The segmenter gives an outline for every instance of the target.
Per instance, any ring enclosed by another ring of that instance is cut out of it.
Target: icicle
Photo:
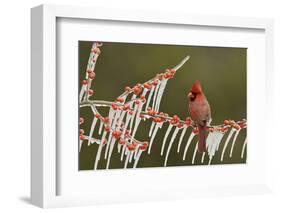
[[[149,145],[148,154],[150,154],[153,142],[155,137],[158,130],[159,129],[162,127],[163,123],[162,121],[161,123],[157,123],[151,137]]]
[[[79,102],[81,102],[83,98],[85,92],[86,86],[87,85],[82,85],[79,96]]]
[[[96,158],[94,168],[96,170],[98,165],[98,161],[99,162],[102,149],[104,140],[105,140],[107,133],[108,132],[104,131],[102,136],[101,141],[99,145],[98,150],[96,156]]]
[[[208,136],[206,140],[206,145],[209,157],[211,157],[215,155],[215,153],[217,150],[224,135],[223,133],[216,131],[212,132],[209,132]]]
[[[209,165],[211,165],[212,157],[211,155],[209,158],[208,166]]]
[[[197,142],[195,147],[192,160],[192,164],[194,164],[196,155],[198,148],[198,142]]]
[[[134,153],[134,158],[135,160],[139,149],[139,145],[138,144],[135,148]]]
[[[236,143],[236,140],[238,136],[241,129],[237,130],[236,131],[236,132],[234,136],[234,138],[232,142],[231,150],[229,156],[230,157],[232,157],[232,155],[235,143]]]
[[[206,152],[203,152],[201,160],[202,165],[204,162],[204,160]]]
[[[158,92],[156,103],[155,109],[158,113],[160,105],[161,101],[165,88],[167,84],[168,79],[164,79],[162,82]]]
[[[140,149],[137,153],[133,167],[134,168],[136,168],[141,155],[143,151],[141,150]]]
[[[126,111],[122,111],[122,112],[118,121],[117,127],[119,127],[120,128],[123,120],[126,113]]]
[[[131,120],[131,116],[128,111],[127,113],[126,111],[126,119],[124,127],[122,134],[122,138],[124,138],[127,128],[129,124],[130,118]]]
[[[100,124],[98,134],[101,135],[103,127],[103,122],[100,122]]]
[[[130,164],[132,162],[133,156],[135,151],[131,151],[129,161]]]
[[[118,147],[118,153],[120,153],[121,149],[121,144],[118,143],[117,149]]]
[[[179,130],[181,129],[176,127],[169,143],[169,144],[166,154],[164,165],[166,167],[169,154],[174,141],[177,135]]]
[[[108,117],[109,119],[109,126],[111,127],[113,119],[114,119],[114,116],[116,112],[111,106],[110,108]]]
[[[127,167],[128,162],[130,157],[131,152],[128,150],[127,149],[125,155],[126,153],[126,158],[124,166],[124,169],[128,168]]]
[[[154,85],[154,88],[153,86],[151,90],[150,90],[148,98],[146,104],[145,109],[145,113],[147,110],[147,109],[149,106],[150,101],[152,96],[154,92],[156,87]]]
[[[135,119],[134,128],[132,134],[132,140],[134,139],[137,129],[141,121],[140,114],[142,111],[142,110],[144,103],[141,101],[138,106],[137,111],[135,117]],[[142,93],[141,96],[145,97],[146,94],[148,90],[145,88]],[[132,123],[134,119],[134,118],[132,118]]]
[[[247,138],[245,138],[243,145],[242,151],[241,154],[241,158],[243,158],[244,157],[245,149],[247,142]]]
[[[126,144],[124,144],[122,148],[122,152],[121,155],[120,160],[123,161],[124,154],[126,149]]]
[[[189,148],[191,142],[195,135],[192,131],[189,137],[186,145],[184,151],[183,160],[185,160],[188,148]]]
[[[149,137],[151,137],[153,131],[151,130],[153,130],[156,123],[157,122],[152,122],[149,133]]]
[[[117,139],[113,138],[111,143],[110,146],[108,157],[106,167],[107,170],[109,167],[111,158],[112,152],[113,151],[116,140]]]
[[[235,131],[235,129],[233,128],[231,129],[226,141],[225,142],[221,156],[221,161],[223,161],[225,151],[228,144],[232,136]]]
[[[109,117],[109,127],[111,127],[114,119],[115,117],[116,111],[111,107],[110,106],[109,114],[108,119]],[[107,157],[108,151],[112,136],[112,132],[110,130],[110,132],[106,146],[106,149],[104,158],[106,159]]]
[[[177,149],[177,153],[179,153],[182,141],[184,136],[186,132],[188,127],[184,127],[182,130],[182,132],[179,140]]]
[[[169,134],[172,129],[173,125],[169,123],[169,125],[167,129],[166,134],[165,134],[163,142],[162,141],[161,155],[162,157],[164,150],[166,141]]]
[[[136,104],[135,105],[132,116],[130,122],[130,131],[132,131],[133,124],[134,120],[135,117],[139,106]]]
[[[115,129],[116,123],[118,118],[119,118],[121,111],[122,110],[116,110],[116,113],[115,113],[111,127],[114,129]],[[106,160],[108,154],[110,143],[111,145],[112,137],[112,130],[109,135],[108,142],[106,148],[105,154],[105,158]]]
[[[94,131],[95,126],[97,122],[97,119],[94,115],[94,117],[90,130],[88,138],[88,145],[89,147],[91,143],[91,139]]]
[[[79,143],[79,153],[81,151],[81,147],[82,147],[83,140],[80,140]]]
[[[152,109],[155,110],[155,106],[158,95],[158,91],[161,83],[163,82],[161,80],[157,85],[155,89],[154,96],[153,95]]]

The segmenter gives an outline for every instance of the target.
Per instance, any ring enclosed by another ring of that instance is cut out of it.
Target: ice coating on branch
[[[163,154],[164,150],[166,141],[170,132],[172,129],[173,125],[169,123],[169,125],[167,129],[166,133],[164,137],[164,139],[162,143],[161,152],[161,157]]]
[[[148,154],[150,154],[153,142],[155,137],[158,130],[159,129],[162,127],[163,123],[162,121],[161,123],[157,123],[152,134],[150,141],[148,150]]]
[[[195,135],[192,131],[191,133],[186,144],[184,151],[183,160],[185,160],[187,152],[188,149],[191,143],[191,142]]]
[[[88,139],[88,147],[91,143],[91,139],[94,131],[95,126],[97,122],[97,118],[95,116],[94,119],[93,119],[89,134]]]
[[[134,163],[133,168],[136,168],[139,161],[141,155],[143,151],[141,150],[139,150],[136,155]]]
[[[230,131],[228,136],[225,142],[222,152],[221,157],[221,161],[223,161],[225,151],[228,144],[233,134],[236,130],[235,130],[233,127]]]
[[[145,111],[146,113],[148,106],[149,108],[149,106],[151,99],[151,98],[153,95],[156,87],[154,86],[153,86],[150,91],[149,94],[146,104]]]
[[[182,130],[182,132],[180,136],[179,143],[178,141],[177,153],[179,153],[182,141],[186,132],[188,127],[184,127]]]
[[[221,141],[222,141],[222,139],[224,135],[224,134],[218,131],[212,131],[214,132],[209,132],[208,136],[206,140],[206,146],[209,157],[213,157],[214,156],[216,151],[217,151]]]
[[[167,84],[168,79],[165,79],[161,81],[160,87],[157,95],[155,107],[155,111],[158,112],[159,110],[160,105],[161,101],[165,88]]]
[[[198,142],[197,142],[195,147],[192,160],[192,164],[194,164],[196,155],[198,148],[198,144],[197,146]]]
[[[99,145],[98,150],[96,156],[94,168],[95,171],[97,169],[98,163],[100,159],[102,149],[104,140],[105,140],[107,133],[108,132],[104,131],[101,139],[101,143]]]
[[[234,147],[235,144],[238,136],[241,129],[237,129],[239,130],[236,130],[236,132],[234,136],[234,138],[232,142],[231,150],[229,156],[230,157],[232,157],[232,155]]]
[[[169,154],[174,141],[177,135],[179,130],[181,129],[177,127],[176,127],[169,143],[169,145],[166,153],[164,165],[166,167]]]
[[[242,151],[241,154],[241,158],[243,158],[244,157],[245,149],[247,142],[247,138],[245,138],[243,145]]]

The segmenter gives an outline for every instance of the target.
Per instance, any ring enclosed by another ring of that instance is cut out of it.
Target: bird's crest
[[[197,80],[196,80],[193,85],[191,89],[191,92],[196,93],[201,93],[202,91],[202,89],[199,81]]]

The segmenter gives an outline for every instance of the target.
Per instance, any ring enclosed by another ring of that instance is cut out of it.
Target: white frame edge
[[[261,29],[265,30],[266,36],[266,54],[267,90],[273,91],[272,80],[274,76],[273,69],[273,19],[232,17],[174,14],[155,13],[142,11],[126,11],[109,9],[67,6],[42,5],[31,9],[31,114],[31,202],[36,205],[43,208],[50,207],[81,205],[93,204],[95,202],[88,198],[82,201],[82,199],[76,200],[72,198],[61,196],[56,196],[56,17],[75,18],[129,21],[169,24],[198,25],[203,26],[226,27]],[[268,182],[267,187],[263,186],[264,191],[268,191],[272,183],[271,171],[268,171]],[[272,97],[267,103],[268,107],[272,109],[273,103]],[[267,113],[274,113],[270,109]],[[267,155],[268,157],[271,151],[269,149]],[[268,116],[269,120],[273,116]],[[254,191],[253,187],[249,187]]]

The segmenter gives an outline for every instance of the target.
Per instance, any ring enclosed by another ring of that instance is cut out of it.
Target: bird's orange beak
[[[193,92],[189,92],[187,96],[190,98],[193,98],[195,96],[191,93]]]

